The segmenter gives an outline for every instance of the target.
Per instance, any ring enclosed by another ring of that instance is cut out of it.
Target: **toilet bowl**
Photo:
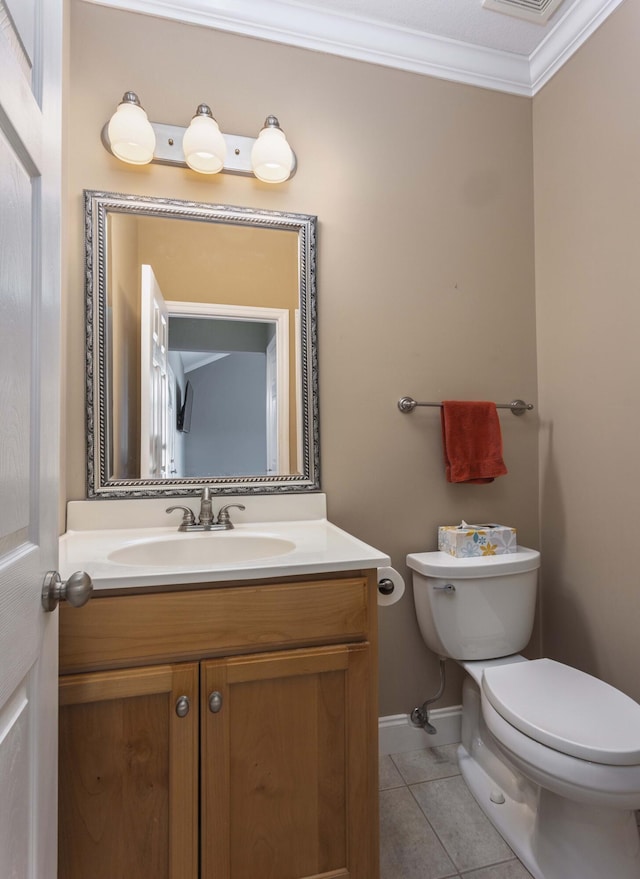
[[[454,559],[442,553],[411,554],[406,560],[413,571],[414,599],[421,632],[427,645],[441,656],[457,659],[467,673],[463,689],[462,741],[457,751],[462,775],[478,803],[536,879],[640,879],[640,841],[634,810],[640,808],[640,706],[619,691],[585,673],[548,659],[527,660],[516,652],[526,645],[532,628],[539,553],[521,547],[514,555],[475,559]]]

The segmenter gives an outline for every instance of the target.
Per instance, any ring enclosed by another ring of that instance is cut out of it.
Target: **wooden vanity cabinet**
[[[59,877],[71,879],[167,879],[180,876],[190,879],[198,876],[198,724],[199,668],[197,663],[188,663],[73,675],[60,678],[59,771]],[[187,698],[196,709],[180,718],[175,709],[178,700]]]
[[[376,572],[352,572],[312,581],[303,580],[94,598],[81,611],[60,607],[60,879],[368,879],[378,878],[376,604]]]

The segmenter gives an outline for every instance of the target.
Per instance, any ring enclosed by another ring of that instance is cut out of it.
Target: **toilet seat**
[[[640,762],[640,706],[624,694],[607,684],[583,672],[549,659],[527,661],[484,668],[482,679],[483,694],[499,715],[526,736],[559,752],[579,759],[612,766],[637,766]]]

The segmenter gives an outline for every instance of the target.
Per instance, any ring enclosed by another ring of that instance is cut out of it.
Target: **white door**
[[[142,479],[170,477],[169,442],[169,431],[175,426],[169,424],[168,363],[168,309],[151,265],[141,265],[141,474]]]
[[[169,448],[169,430],[174,428],[169,423],[168,371],[169,367],[169,313],[162,292],[151,267],[143,264],[140,292],[140,350],[141,354],[140,369],[140,479],[162,479],[170,475]]]
[[[57,674],[57,613],[45,613],[40,602],[44,574],[57,566],[59,451],[59,398],[60,192],[61,0],[0,0],[0,876],[4,879],[52,879],[56,876]]]

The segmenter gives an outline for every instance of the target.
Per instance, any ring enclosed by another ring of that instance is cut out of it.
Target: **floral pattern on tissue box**
[[[487,524],[469,525],[463,521],[459,526],[439,526],[438,531],[438,549],[456,558],[464,558],[488,556],[515,553],[517,549],[516,528],[495,524]]]

